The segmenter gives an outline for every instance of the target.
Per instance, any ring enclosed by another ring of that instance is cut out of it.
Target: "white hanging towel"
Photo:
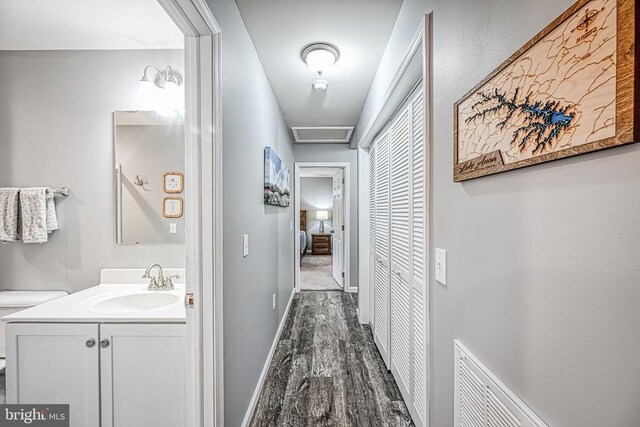
[[[58,225],[54,193],[51,189],[47,189],[46,196],[46,221],[47,231],[50,235],[54,231],[58,230],[59,226]]]
[[[20,240],[19,223],[19,188],[0,188],[0,241],[3,243],[8,242],[12,242]]]
[[[23,243],[44,243],[48,241],[47,218],[47,189],[43,187],[37,188],[23,188],[20,192],[20,205],[22,236]]]

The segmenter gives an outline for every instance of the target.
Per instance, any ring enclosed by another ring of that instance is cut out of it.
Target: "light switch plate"
[[[176,234],[177,232],[177,224],[175,223],[170,223],[170,234]]]
[[[249,247],[248,234],[244,234],[243,237],[243,257],[247,257],[249,253]]]
[[[446,286],[447,273],[446,260],[446,250],[437,248],[435,250],[435,277],[436,281]]]

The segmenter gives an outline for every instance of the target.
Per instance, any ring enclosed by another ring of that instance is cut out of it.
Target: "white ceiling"
[[[0,0],[0,50],[73,50],[96,49],[183,49],[185,37],[156,0]]]
[[[238,6],[283,113],[288,126],[327,126],[356,125],[371,84],[402,4],[402,0],[235,0]],[[315,92],[310,84],[316,77],[300,58],[300,52],[305,45],[317,41],[328,42],[337,46],[342,54],[338,63],[323,76],[330,83],[326,93]]]

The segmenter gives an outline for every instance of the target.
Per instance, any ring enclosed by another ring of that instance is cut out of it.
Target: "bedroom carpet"
[[[317,291],[326,290],[340,290],[342,289],[337,282],[333,279],[332,272],[332,256],[326,255],[306,255],[302,258],[300,270],[300,290],[313,290]]]

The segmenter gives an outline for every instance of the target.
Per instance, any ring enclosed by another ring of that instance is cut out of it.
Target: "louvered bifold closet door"
[[[374,339],[386,365],[389,366],[390,304],[390,296],[389,227],[389,198],[390,190],[389,167],[389,135],[385,133],[374,143],[375,149],[375,250],[374,329]]]
[[[412,280],[413,304],[412,308],[413,322],[413,364],[412,368],[413,386],[413,410],[412,414],[414,421],[417,426],[425,425],[427,403],[426,392],[427,388],[426,367],[427,360],[426,337],[426,306],[427,302],[426,293],[427,262],[426,257],[426,231],[427,227],[425,211],[427,206],[426,191],[426,160],[424,126],[424,119],[425,111],[423,90],[419,90],[417,94],[411,100],[412,117],[411,184],[411,222]]]
[[[369,152],[369,249],[369,276],[371,284],[375,282],[375,246],[376,234],[375,211],[376,202],[375,197],[375,147],[372,147]],[[375,292],[371,290],[369,300],[370,323],[373,329],[375,327],[375,309],[374,305],[375,299]]]
[[[411,165],[410,160],[411,138],[409,105],[403,109],[393,121],[390,128],[391,174],[391,318],[391,346],[390,350],[391,370],[407,405],[411,406],[412,394],[412,352],[411,275],[411,230],[410,217],[411,207],[410,182]]]

